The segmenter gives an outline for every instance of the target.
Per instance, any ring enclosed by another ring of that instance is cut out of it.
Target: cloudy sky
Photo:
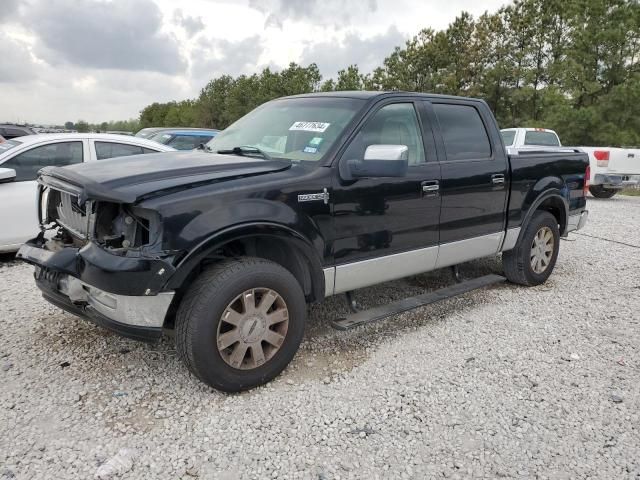
[[[355,62],[364,71],[371,71],[397,46],[401,45],[422,28],[443,29],[464,9],[476,15],[499,8],[505,0],[343,0],[106,0],[0,0],[0,121],[55,123],[83,119],[93,122],[137,117],[143,107],[152,102],[195,97],[208,80],[222,74],[253,73],[267,66],[279,69],[292,61],[305,65],[314,61],[325,78],[334,76],[339,69]]]

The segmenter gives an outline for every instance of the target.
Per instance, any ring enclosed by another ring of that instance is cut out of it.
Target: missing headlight
[[[158,216],[156,212],[150,210],[124,205],[109,203],[100,203],[97,210],[96,227],[96,242],[110,249],[121,250],[137,249],[151,244],[157,236]]]

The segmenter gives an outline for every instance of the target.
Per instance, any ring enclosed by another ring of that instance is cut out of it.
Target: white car
[[[62,166],[89,161],[140,154],[176,151],[171,147],[140,138],[121,135],[100,134],[63,133],[31,135],[8,140],[0,144],[0,252],[16,251],[23,242],[35,236],[38,231],[36,196],[37,189],[36,177],[39,170],[46,166]]]

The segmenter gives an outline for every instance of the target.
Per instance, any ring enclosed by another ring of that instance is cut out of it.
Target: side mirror
[[[198,150],[205,150],[206,146],[205,143],[201,143],[195,148]]]
[[[363,160],[348,160],[348,169],[349,173],[352,178],[378,177],[401,177],[405,176],[408,168],[408,147],[404,145],[371,145],[366,148]]]
[[[14,181],[16,177],[16,172],[14,169],[8,168],[1,168],[0,166],[0,183],[8,183]]]

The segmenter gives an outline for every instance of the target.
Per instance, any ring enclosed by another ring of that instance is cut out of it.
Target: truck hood
[[[90,162],[63,167],[46,167],[39,171],[39,183],[63,189],[69,186],[77,194],[80,205],[89,199],[124,203],[135,203],[141,199],[202,185],[242,177],[262,175],[291,168],[291,162],[287,160],[268,160],[246,157],[208,153],[200,151],[172,152],[140,155]]]

